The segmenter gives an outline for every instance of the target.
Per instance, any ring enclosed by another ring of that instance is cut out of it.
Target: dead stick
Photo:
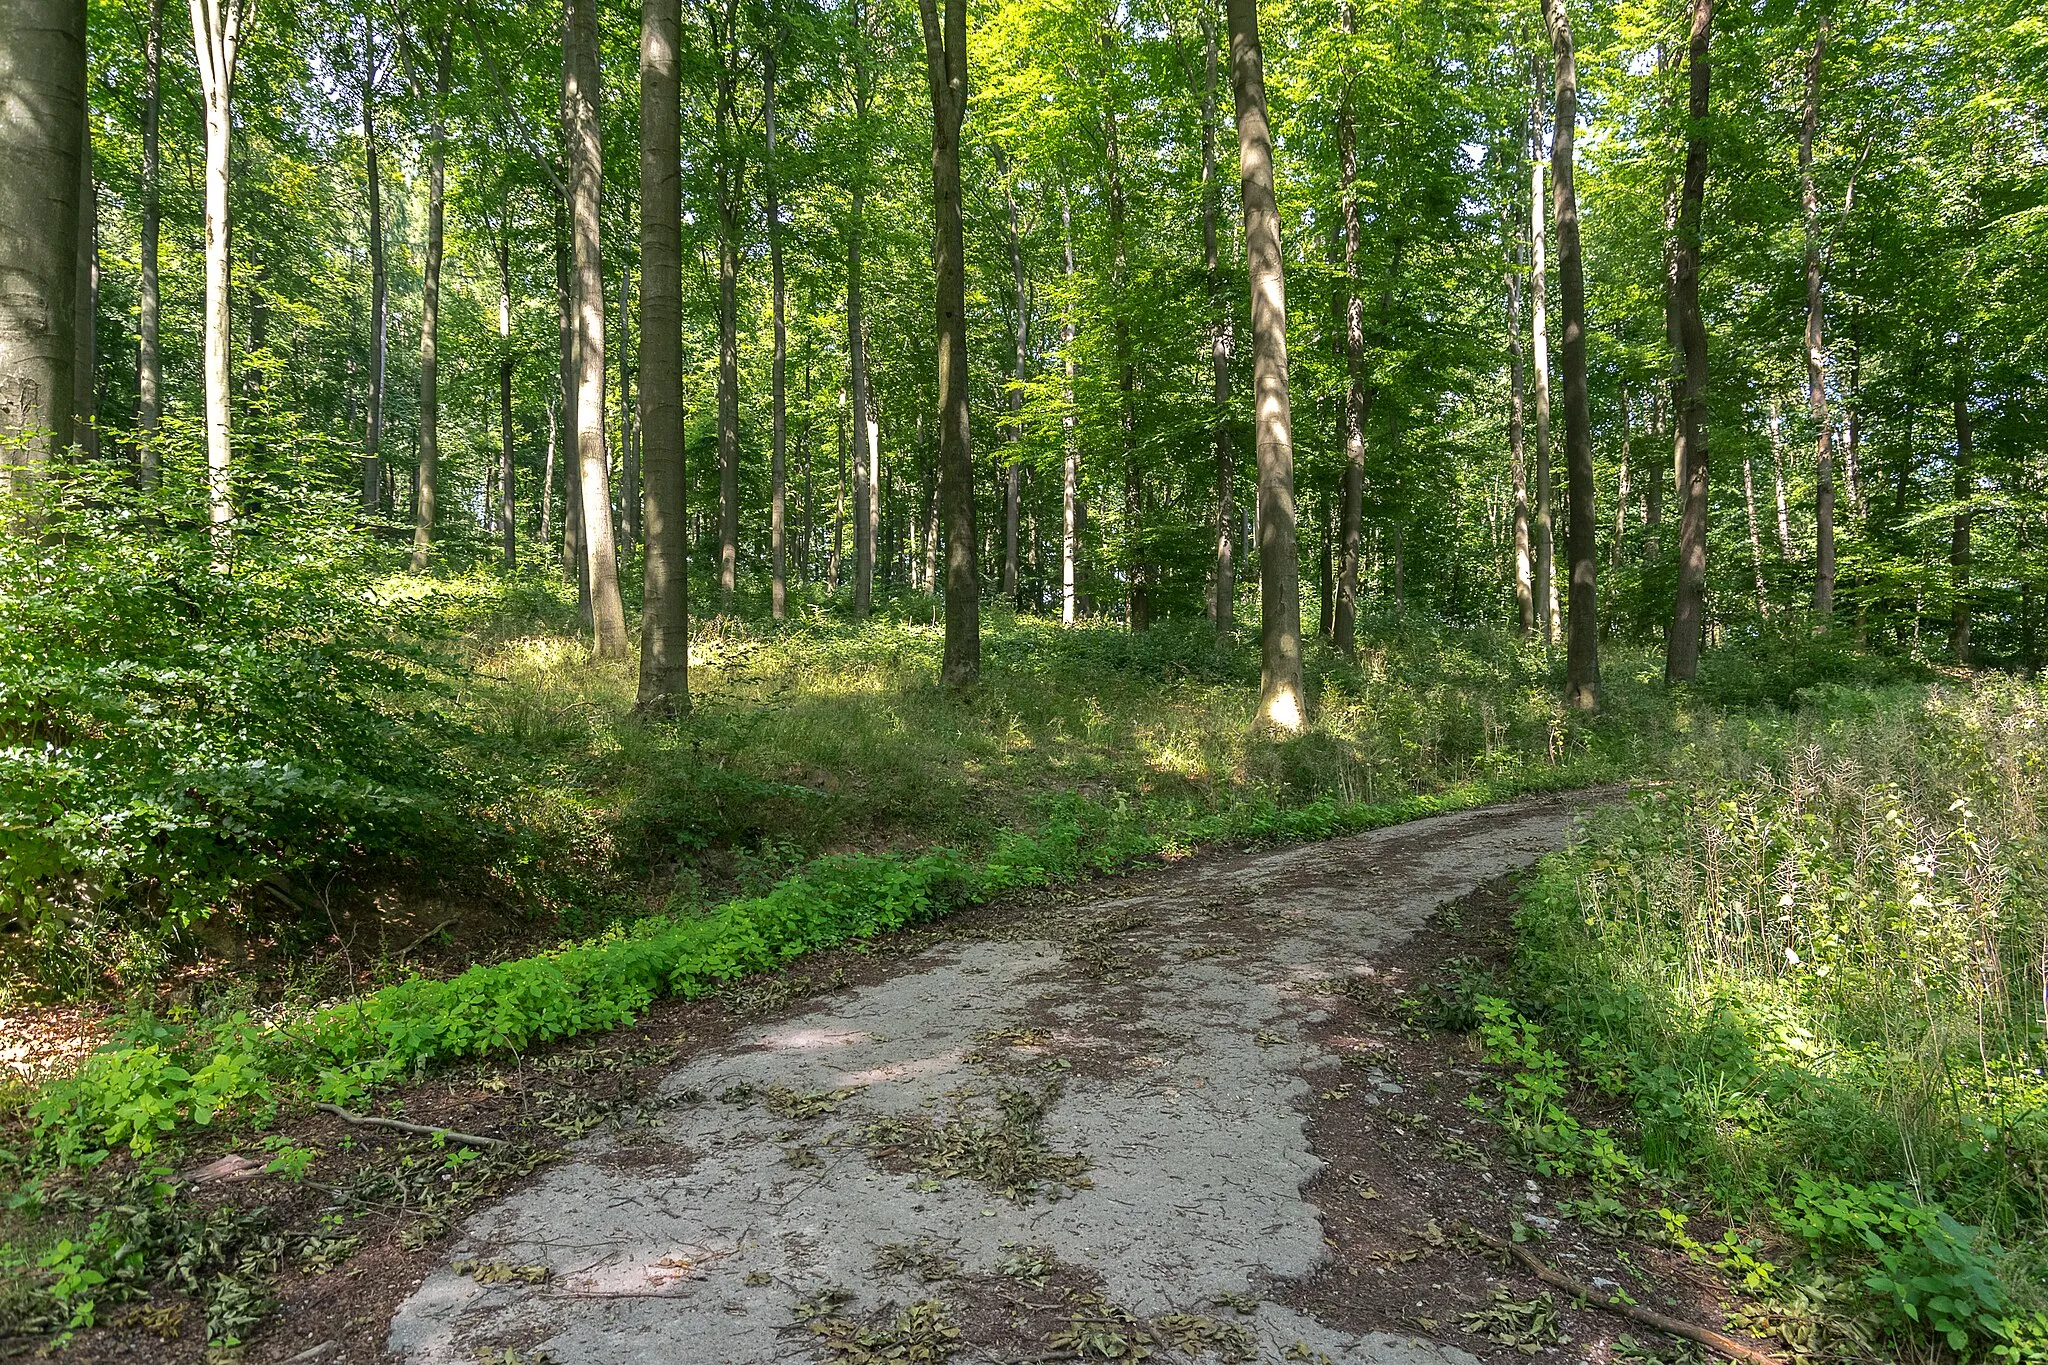
[[[412,1134],[432,1137],[465,1145],[481,1147],[505,1147],[512,1145],[501,1139],[470,1134],[447,1128],[418,1124],[400,1120],[357,1115],[335,1104],[322,1102],[315,1105],[316,1109],[332,1114],[353,1126],[384,1128]]]
[[[1543,1283],[1590,1304],[1615,1313],[1666,1334],[1690,1340],[1730,1359],[1756,1365],[1781,1365],[1781,1358],[1728,1336],[1601,1293],[1551,1267],[1522,1246],[1489,1235],[1466,1223],[1460,1229],[1483,1245],[1520,1263]]]

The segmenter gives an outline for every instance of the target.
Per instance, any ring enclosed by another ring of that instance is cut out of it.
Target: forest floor
[[[539,1140],[463,1163],[425,1144],[317,1119],[295,1138],[335,1152],[318,1183],[234,1178],[254,1163],[214,1162],[213,1199],[242,1208],[262,1201],[284,1225],[349,1221],[329,1260],[288,1274],[248,1356],[261,1361],[491,1362],[1232,1359],[1439,1365],[1459,1360],[1695,1360],[1675,1343],[1546,1291],[1521,1269],[1494,1261],[1462,1229],[1517,1235],[1570,1276],[1694,1322],[1718,1327],[1728,1287],[1659,1243],[1598,1235],[1557,1207],[1584,1190],[1529,1176],[1467,1097],[1492,1088],[1474,1039],[1434,1019],[1444,983],[1503,963],[1512,948],[1510,878],[1566,838],[1575,811],[1610,794],[1596,791],[1446,815],[1328,843],[1197,856],[1077,890],[977,910],[858,949],[820,954],[722,997],[661,1007],[628,1034],[430,1082],[409,1096],[408,1118]],[[143,1305],[78,1338],[83,1358],[180,1359],[202,1354],[199,1328]]]

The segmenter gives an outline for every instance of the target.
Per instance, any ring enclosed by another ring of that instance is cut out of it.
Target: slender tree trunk
[[[787,614],[786,485],[786,354],[785,287],[775,162],[776,144],[775,112],[777,43],[779,36],[763,48],[763,108],[765,140],[763,171],[768,241],[771,264],[771,297],[773,344],[771,388],[771,615],[781,621]]]
[[[371,369],[362,484],[362,511],[374,515],[381,509],[384,480],[381,451],[387,365],[388,323],[388,283],[381,194],[381,177],[375,117],[377,58],[373,19],[366,9],[363,22],[364,41],[360,96],[369,222],[369,249],[371,269]]]
[[[574,299],[577,328],[576,434],[581,487],[582,541],[590,584],[595,658],[623,662],[629,651],[623,605],[619,587],[610,494],[610,472],[604,437],[605,387],[605,302],[600,239],[600,198],[602,169],[597,0],[569,0],[574,50],[570,103],[575,134],[569,147],[574,230]]]
[[[1503,243],[1507,261],[1506,276],[1510,380],[1509,438],[1513,505],[1514,582],[1518,634],[1526,639],[1536,625],[1531,535],[1531,515],[1525,445],[1524,359],[1521,326],[1519,250],[1515,242],[1514,207],[1512,202],[1503,205]]]
[[[509,213],[500,218],[500,233],[496,244],[500,279],[500,292],[498,321],[500,346],[499,383],[501,444],[498,485],[500,530],[504,568],[508,571],[517,569],[516,493],[515,438],[513,424],[513,381],[516,359],[511,342],[512,321]],[[547,495],[544,490],[542,520],[545,528]]]
[[[1556,222],[1563,330],[1561,353],[1565,399],[1565,450],[1568,486],[1567,551],[1570,563],[1567,656],[1567,702],[1577,709],[1590,710],[1597,706],[1599,683],[1597,600],[1597,510],[1587,373],[1585,296],[1574,172],[1577,90],[1574,45],[1565,0],[1546,0],[1545,8],[1555,61],[1554,122],[1552,149],[1553,217]]]
[[[618,429],[620,450],[619,471],[621,485],[616,496],[623,533],[623,557],[630,559],[641,540],[641,477],[639,441],[634,401],[633,332],[631,319],[632,273],[630,267],[622,267],[620,283],[618,347],[619,401]]]
[[[1340,106],[1338,132],[1343,244],[1343,306],[1344,356],[1347,381],[1342,435],[1345,459],[1341,482],[1341,566],[1332,628],[1335,642],[1347,657],[1355,658],[1365,463],[1363,428],[1366,400],[1362,301],[1357,286],[1357,271],[1362,239],[1360,210],[1356,192],[1356,145],[1355,124],[1348,89]],[[1356,5],[1346,0],[1340,16],[1347,37],[1357,33]]]
[[[559,406],[564,464],[562,546],[564,571],[577,585],[581,629],[591,630],[593,620],[587,559],[583,547],[583,495],[577,453],[577,390],[580,367],[572,268],[573,244],[569,236],[567,206],[564,202],[558,209],[556,263],[560,336]],[[565,45],[563,135],[565,153],[574,136],[569,97],[574,54],[565,8],[564,41]]]
[[[1541,158],[1540,105],[1532,103],[1532,123],[1531,232],[1532,256],[1531,289],[1533,381],[1536,420],[1535,499],[1535,588],[1538,624],[1544,643],[1554,645],[1558,637],[1556,590],[1555,585],[1553,484],[1550,465],[1550,429],[1549,344],[1548,340],[1544,166]]]
[[[73,441],[76,352],[77,242],[83,206],[78,195],[88,99],[86,64],[86,7],[82,0],[10,0],[0,8],[0,256],[9,277],[0,292],[0,439],[9,490],[27,494],[49,461]],[[34,533],[35,518],[15,512],[9,516],[16,533]]]
[[[1011,417],[1011,454],[1005,471],[1004,492],[1004,550],[1002,592],[1021,611],[1019,530],[1022,475],[1023,422],[1022,417],[1029,336],[1029,312],[1016,199],[1007,158],[998,148],[997,169],[1003,184],[1007,214],[1007,235],[1015,306],[1012,379],[1008,400]]]
[[[1973,516],[1970,504],[1975,492],[1972,419],[1970,408],[1972,384],[1967,343],[1960,349],[1954,374],[1954,420],[1956,439],[1956,455],[1953,467],[1952,496],[1957,508],[1953,518],[1950,557],[1953,596],[1949,648],[1956,665],[1967,669],[1971,664],[1972,612],[1970,594]]]
[[[731,612],[735,595],[738,528],[738,428],[737,285],[739,262],[739,220],[743,170],[733,128],[736,121],[737,0],[725,0],[721,25],[714,19],[713,36],[718,64],[715,118],[717,148],[717,221],[719,265],[717,410],[719,465],[719,560],[718,603],[721,614]]]
[[[836,593],[840,581],[847,507],[848,470],[847,465],[847,435],[843,392],[839,420],[837,424],[838,463],[835,484],[835,501],[831,543],[827,565],[827,583],[830,590]]]
[[[1668,681],[1690,681],[1697,675],[1707,584],[1708,513],[1708,453],[1706,429],[1707,338],[1699,300],[1699,264],[1703,198],[1707,171],[1710,74],[1708,55],[1714,0],[1693,0],[1688,60],[1690,81],[1687,153],[1672,253],[1674,321],[1682,362],[1682,387],[1677,406],[1676,466],[1682,472],[1678,578],[1672,627],[1667,637],[1666,676]]]
[[[79,160],[74,323],[75,357],[73,367],[74,438],[84,458],[95,459],[99,453],[97,422],[97,317],[99,284],[97,210],[89,97],[80,114],[81,127]]]
[[[964,251],[960,175],[960,132],[968,93],[966,0],[943,0],[943,27],[938,0],[919,0],[933,118],[934,255],[938,356],[938,492],[946,538],[945,640],[940,682],[956,687],[977,683],[980,670],[979,583],[975,549],[974,489],[969,426],[967,331],[964,298]]]
[[[1825,16],[1819,22],[1806,72],[1804,105],[1799,147],[1804,235],[1804,267],[1806,302],[1805,347],[1810,409],[1816,426],[1817,457],[1816,518],[1816,575],[1813,605],[1820,629],[1826,630],[1831,615],[1836,571],[1832,430],[1824,379],[1825,352],[1818,200],[1812,171],[1813,147],[1817,126],[1820,76],[1826,33]]]
[[[1774,394],[1769,403],[1768,426],[1773,464],[1776,533],[1782,557],[1789,561],[1794,557],[1794,546],[1789,520],[1789,510],[1784,471],[1782,410],[1778,399]]]
[[[1299,730],[1304,722],[1301,633],[1291,423],[1286,355],[1284,271],[1256,0],[1228,0],[1232,80],[1240,150],[1241,186],[1252,316],[1258,488],[1262,675],[1258,722],[1286,734]]]
[[[1104,109],[1104,163],[1107,181],[1109,229],[1112,247],[1112,331],[1117,364],[1119,400],[1119,431],[1124,479],[1124,532],[1126,540],[1127,624],[1131,630],[1149,629],[1150,619],[1148,575],[1143,546],[1143,485],[1135,448],[1135,377],[1128,311],[1129,288],[1125,234],[1126,204],[1116,111],[1112,100]]]
[[[548,402],[548,429],[539,499],[539,537],[543,550],[553,542],[553,527],[552,514],[555,478],[558,426],[561,404],[557,395]]]
[[[875,562],[875,546],[873,514],[877,491],[874,485],[878,437],[869,396],[862,303],[862,190],[857,184],[853,194],[853,214],[848,236],[847,309],[848,342],[853,428],[853,510],[855,550],[854,619],[865,620],[871,612]]]
[[[1067,289],[1066,314],[1063,328],[1062,345],[1065,384],[1062,421],[1063,457],[1062,623],[1069,626],[1076,624],[1079,607],[1078,563],[1081,550],[1082,525],[1085,512],[1080,486],[1080,455],[1074,429],[1075,377],[1075,306],[1076,268],[1069,201],[1062,187],[1063,269]]]
[[[813,559],[815,520],[815,447],[812,441],[814,420],[811,354],[812,340],[807,332],[804,368],[803,423],[799,430],[797,443],[804,476],[803,516],[798,555],[798,577],[800,582],[807,585],[813,581],[814,568]]]
[[[1743,457],[1743,477],[1748,533],[1752,557],[1756,603],[1759,616],[1768,619],[1769,609],[1753,481],[1751,456],[1746,446]]]
[[[688,709],[687,496],[681,378],[680,10],[679,0],[642,0],[640,47],[641,351],[640,417],[644,492],[644,600],[637,709],[646,714],[671,715]]]
[[[439,409],[438,394],[438,331],[441,273],[445,247],[445,134],[440,108],[449,95],[453,40],[452,29],[442,33],[436,69],[436,111],[429,131],[427,237],[422,283],[419,397],[419,462],[411,568],[420,573],[427,568],[437,515]]]
[[[1626,532],[1627,511],[1633,495],[1632,480],[1632,428],[1629,389],[1624,381],[1620,395],[1621,441],[1613,537],[1610,556],[1610,567],[1618,572],[1622,559],[1622,553]]]
[[[137,440],[138,448],[138,483],[145,489],[156,487],[160,478],[161,455],[157,438],[162,412],[162,368],[159,272],[161,215],[161,164],[160,145],[163,0],[149,0],[143,98],[141,216],[139,229],[138,386]]]
[[[1218,16],[1212,6],[1205,5],[1206,72],[1203,117],[1203,220],[1205,272],[1208,287],[1212,384],[1212,441],[1217,482],[1216,551],[1214,594],[1214,624],[1219,637],[1234,634],[1234,460],[1229,413],[1230,320],[1220,265],[1218,235],[1221,212],[1221,184],[1217,166],[1220,54]]]
[[[204,292],[204,379],[208,464],[208,506],[218,568],[229,564],[232,460],[230,398],[232,334],[230,308],[229,203],[233,82],[247,7],[243,0],[190,0],[191,16],[201,80],[205,127]]]

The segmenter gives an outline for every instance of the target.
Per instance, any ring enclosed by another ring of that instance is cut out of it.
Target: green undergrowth
[[[472,968],[448,979],[410,979],[355,999],[310,1010],[177,1023],[142,1015],[72,1075],[48,1084],[27,1101],[26,1144],[13,1158],[25,1167],[96,1164],[117,1150],[145,1159],[220,1121],[269,1125],[282,1109],[318,1101],[359,1104],[374,1090],[454,1060],[520,1052],[547,1043],[630,1024],[663,997],[695,998],[746,975],[776,969],[806,952],[922,924],[962,907],[1210,843],[1315,839],[1387,825],[1524,792],[1582,785],[1611,773],[1591,759],[1506,781],[1480,782],[1378,805],[1321,800],[1293,808],[1251,801],[1214,816],[1147,808],[1110,809],[1078,800],[1034,834],[1007,834],[980,860],[944,848],[914,855],[832,855],[815,860],[762,895],[734,898],[712,910],[648,916],[549,952]]]
[[[1719,1212],[1792,1249],[1795,1264],[1747,1271],[1763,1300],[1747,1325],[1819,1351],[1896,1353],[1932,1343],[1963,1358],[2048,1361],[2048,832],[2048,691],[2008,680],[1964,688],[1810,689],[1798,710],[1723,729],[1719,742],[1695,748],[1692,773],[1601,818],[1582,842],[1544,860],[1521,899],[1517,983],[1527,1015],[1495,1013],[1488,1043],[1521,1076],[1501,1102],[1504,1119],[1535,1157],[1575,1161],[1623,1186],[1657,1173],[1682,1176]],[[1591,1155],[1594,1140],[1560,1104],[1573,1078],[1625,1103],[1630,1152]]]

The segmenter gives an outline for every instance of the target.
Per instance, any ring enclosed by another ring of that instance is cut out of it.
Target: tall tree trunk
[[[847,459],[847,435],[844,396],[842,392],[837,429],[838,461],[835,484],[835,500],[831,542],[827,563],[827,584],[829,589],[836,593],[840,581],[847,507],[848,478]]]
[[[1357,270],[1362,238],[1360,210],[1356,192],[1356,144],[1355,125],[1348,88],[1340,106],[1338,132],[1343,244],[1343,317],[1344,357],[1347,380],[1343,426],[1344,465],[1341,483],[1341,566],[1332,628],[1336,645],[1348,657],[1355,658],[1365,463],[1363,428],[1366,402],[1362,300],[1357,287]],[[1356,3],[1346,0],[1340,17],[1346,36],[1355,36],[1357,29]]]
[[[1104,106],[1104,163],[1107,180],[1109,228],[1112,246],[1112,333],[1117,365],[1119,400],[1119,431],[1124,479],[1124,531],[1126,539],[1127,623],[1132,631],[1150,628],[1150,606],[1147,568],[1143,546],[1143,484],[1135,447],[1135,377],[1128,311],[1129,286],[1125,234],[1126,202],[1116,113],[1113,100]],[[1103,46],[1110,46],[1106,33]]]
[[[1826,33],[1825,16],[1818,23],[1812,52],[1806,69],[1805,96],[1799,146],[1804,236],[1804,267],[1806,302],[1805,347],[1810,409],[1816,426],[1817,457],[1816,518],[1816,572],[1814,607],[1820,629],[1826,629],[1832,608],[1836,568],[1834,525],[1835,498],[1831,423],[1824,380],[1825,352],[1818,200],[1812,171],[1813,147],[1817,126],[1820,76]]]
[[[602,168],[597,0],[569,0],[574,57],[570,104],[575,135],[570,144],[577,358],[576,435],[580,471],[583,551],[589,577],[595,658],[606,661],[624,661],[629,649],[619,584],[610,495],[610,473],[604,438],[605,394],[605,300],[600,241],[600,200]]]
[[[1691,681],[1696,675],[1700,652],[1707,580],[1708,521],[1708,454],[1706,426],[1707,338],[1699,301],[1698,276],[1704,190],[1707,170],[1710,69],[1708,60],[1713,0],[1693,0],[1689,50],[1689,91],[1687,151],[1673,246],[1673,320],[1681,358],[1682,385],[1677,406],[1676,468],[1680,473],[1679,566],[1672,627],[1667,637],[1666,676],[1668,681]]]
[[[1074,405],[1076,368],[1075,351],[1076,336],[1075,317],[1076,260],[1073,245],[1070,204],[1064,186],[1062,190],[1063,274],[1068,294],[1062,336],[1062,348],[1065,384],[1062,423],[1063,451],[1062,480],[1063,516],[1062,561],[1062,624],[1075,625],[1079,610],[1079,562],[1085,508],[1080,487],[1080,454],[1075,435]]]
[[[1003,184],[1007,214],[1007,243],[1009,250],[1015,308],[1012,381],[1008,399],[1011,421],[1011,454],[1006,466],[1004,486],[1004,549],[1002,591],[1020,611],[1023,605],[1019,571],[1019,526],[1021,497],[1023,428],[1022,417],[1029,336],[1029,312],[1016,197],[1007,157],[997,149],[997,170]]]
[[[387,366],[388,320],[388,282],[381,196],[381,176],[375,117],[377,58],[373,19],[366,9],[363,22],[363,67],[360,88],[361,120],[365,158],[371,274],[371,352],[370,385],[362,478],[362,508],[366,514],[377,514],[382,504],[384,479],[381,452]]]
[[[853,212],[848,238],[847,293],[846,308],[853,430],[853,506],[855,562],[853,611],[856,620],[865,620],[871,612],[876,550],[873,529],[875,450],[879,443],[869,396],[862,300],[862,262],[861,253],[863,194],[858,183],[853,192]]]
[[[1519,245],[1516,241],[1514,194],[1503,204],[1503,237],[1506,272],[1508,338],[1510,362],[1510,401],[1509,422],[1510,466],[1513,494],[1514,589],[1517,608],[1517,633],[1526,639],[1536,625],[1531,533],[1531,515],[1525,447],[1526,437],[1524,358],[1521,326]]]
[[[1975,491],[1972,419],[1970,408],[1972,384],[1968,346],[1965,342],[1959,349],[1955,370],[1953,406],[1957,453],[1953,465],[1952,496],[1957,508],[1953,518],[1951,542],[1952,598],[1950,637],[1950,653],[1958,667],[1970,667],[1972,615],[1970,598],[1972,513],[1971,504]]]
[[[811,439],[813,432],[813,392],[811,355],[812,341],[807,332],[804,366],[803,422],[798,434],[798,451],[803,469],[803,517],[798,550],[798,580],[807,585],[813,581],[813,554],[815,519],[815,449]]]
[[[1769,618],[1769,609],[1753,481],[1751,456],[1746,446],[1743,457],[1743,477],[1748,533],[1752,555],[1754,581],[1757,609],[1760,617]]]
[[[9,277],[0,294],[0,437],[5,437],[7,485],[18,495],[29,491],[47,463],[73,441],[78,226],[83,207],[78,196],[88,96],[86,66],[86,6],[82,0],[10,0],[0,11],[0,254]],[[30,532],[34,521],[23,517],[15,529]]]
[[[1211,5],[1204,4],[1206,71],[1203,116],[1202,169],[1204,254],[1210,316],[1210,341],[1212,384],[1212,441],[1217,482],[1216,551],[1214,594],[1214,625],[1220,637],[1234,633],[1234,454],[1229,422],[1230,321],[1220,265],[1218,235],[1221,212],[1221,186],[1217,166],[1219,58],[1218,16]]]
[[[144,59],[145,70],[143,98],[141,216],[139,229],[138,386],[137,438],[140,487],[156,488],[160,477],[161,454],[157,437],[162,411],[162,368],[159,272],[161,214],[161,162],[160,145],[163,0],[149,0]]]
[[[975,548],[974,472],[971,460],[968,391],[967,327],[964,302],[964,251],[960,175],[960,132],[968,93],[966,0],[944,0],[943,27],[937,0],[919,0],[933,118],[934,258],[938,355],[938,491],[946,538],[945,639],[940,681],[945,685],[964,686],[978,682],[980,666],[979,585]]]
[[[230,309],[229,204],[233,84],[247,7],[246,0],[189,0],[201,81],[205,124],[204,291],[204,383],[208,462],[208,507],[217,567],[225,568],[229,563],[232,465],[230,394],[232,334]]]
[[[1610,553],[1610,567],[1618,572],[1622,560],[1622,552],[1626,534],[1627,511],[1633,495],[1632,480],[1632,427],[1629,390],[1625,381],[1621,387],[1619,410],[1621,422],[1621,438],[1613,537]]]
[[[97,365],[97,316],[99,284],[97,210],[89,97],[81,111],[75,280],[73,390],[74,438],[84,458],[95,459],[99,452],[96,381]]]
[[[634,400],[633,332],[631,320],[632,272],[630,267],[622,267],[619,300],[618,366],[619,382],[619,410],[618,427],[620,452],[619,469],[621,485],[616,494],[623,530],[623,558],[631,558],[641,539],[641,477],[638,433]]]
[[[419,371],[419,462],[411,568],[417,573],[426,570],[437,517],[439,407],[438,396],[438,331],[441,274],[445,244],[445,131],[440,109],[448,97],[453,45],[452,28],[441,34],[436,73],[435,112],[429,133],[427,239],[422,281],[422,302]]]
[[[552,543],[553,535],[552,509],[553,505],[559,418],[561,405],[560,396],[556,395],[547,403],[548,428],[539,498],[539,539],[543,549]]]
[[[771,299],[773,346],[771,369],[771,614],[774,620],[785,619],[787,611],[786,487],[786,355],[785,286],[775,162],[776,144],[775,112],[777,47],[779,32],[762,48],[764,141],[763,181],[771,271]]]
[[[1258,23],[1257,0],[1228,0],[1232,79],[1240,151],[1241,187],[1252,317],[1258,488],[1262,675],[1258,723],[1285,733],[1297,732],[1305,722],[1291,420],[1286,356],[1284,267]]]
[[[639,393],[644,491],[644,601],[637,709],[644,713],[671,716],[688,708],[687,489],[681,386],[681,278],[680,0],[642,0],[640,47],[641,237],[641,380]]]
[[[1783,422],[1780,400],[1773,394],[1769,404],[1768,428],[1773,459],[1774,493],[1777,538],[1783,558],[1789,561],[1794,557],[1794,552],[1784,471],[1783,442]]]
[[[1533,383],[1536,424],[1535,495],[1535,600],[1538,626],[1545,644],[1555,644],[1558,637],[1557,607],[1555,583],[1553,482],[1550,465],[1550,423],[1549,352],[1547,314],[1546,213],[1541,139],[1540,100],[1532,100],[1531,119],[1532,164],[1531,185],[1531,289]]]
[[[556,264],[559,320],[559,406],[564,470],[562,544],[564,570],[577,585],[580,624],[586,632],[593,627],[588,564],[583,548],[583,496],[577,452],[578,331],[573,288],[573,245],[569,233],[566,201],[558,205]],[[569,97],[575,47],[568,30],[569,14],[565,7],[563,131],[564,155],[574,136]]]
[[[499,383],[501,443],[498,486],[500,531],[504,567],[509,571],[517,568],[515,435],[513,425],[513,380],[516,358],[511,343],[512,320],[510,238],[509,213],[501,214],[497,249],[500,289],[498,319],[500,348]],[[547,496],[544,490],[542,499],[544,509]]]
[[[869,392],[865,330],[862,314],[862,257],[866,182],[869,170],[866,148],[868,103],[871,95],[862,0],[850,0],[854,79],[855,135],[862,149],[855,169],[848,232],[847,298],[846,313],[853,428],[853,501],[855,556],[854,619],[865,620],[871,613],[876,551],[873,515],[879,491],[875,486],[879,439]]]
[[[731,612],[735,593],[738,528],[738,433],[737,284],[739,264],[739,220],[743,173],[735,134],[738,49],[737,0],[725,0],[721,22],[714,10],[713,37],[718,65],[715,119],[717,149],[716,196],[719,269],[718,317],[717,432],[719,459],[719,558],[718,603],[721,614]]]
[[[1565,450],[1568,486],[1567,551],[1570,563],[1567,656],[1567,704],[1588,711],[1597,706],[1599,682],[1597,601],[1597,510],[1588,387],[1585,296],[1574,170],[1577,89],[1574,44],[1565,0],[1545,0],[1555,65],[1554,120],[1552,147],[1553,217],[1556,223],[1563,330],[1561,353],[1565,400]]]

